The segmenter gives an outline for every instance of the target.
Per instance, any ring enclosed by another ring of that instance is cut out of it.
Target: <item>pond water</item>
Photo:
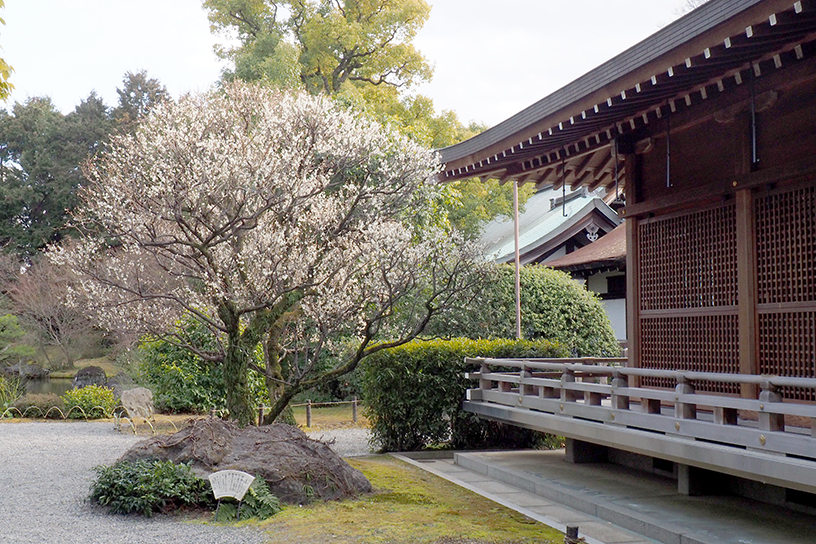
[[[26,393],[33,394],[38,394],[53,393],[58,396],[62,396],[66,392],[72,388],[72,380],[69,378],[47,378],[45,379],[31,379],[26,382]]]

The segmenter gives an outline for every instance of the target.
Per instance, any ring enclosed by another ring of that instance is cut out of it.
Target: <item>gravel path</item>
[[[255,544],[264,542],[264,533],[251,527],[239,528],[181,521],[165,516],[157,516],[151,519],[134,516],[110,515],[86,501],[94,475],[92,467],[102,464],[111,464],[133,444],[142,438],[114,431],[111,423],[62,422],[0,423],[0,544],[58,543],[63,544],[132,544],[153,543],[196,544],[214,542],[221,544]],[[335,449],[341,456],[360,455],[368,452],[367,431],[358,429],[312,433],[312,437],[329,441],[336,437]]]

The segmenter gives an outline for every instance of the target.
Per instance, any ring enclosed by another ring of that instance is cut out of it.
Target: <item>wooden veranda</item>
[[[561,367],[560,387],[535,374],[552,368],[525,367],[511,379],[494,375],[473,392],[465,407],[480,414],[542,429],[583,428],[591,421],[603,426],[575,438],[672,460],[687,466],[711,469],[816,494],[816,440],[811,435],[816,379],[816,0],[712,0],[656,34],[485,133],[441,152],[445,166],[439,180],[485,177],[523,184],[605,187],[626,194],[628,356],[619,370]],[[625,407],[622,398],[638,399]],[[675,446],[689,454],[676,455]]]

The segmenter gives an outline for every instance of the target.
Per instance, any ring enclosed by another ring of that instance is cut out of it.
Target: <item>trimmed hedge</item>
[[[117,404],[116,398],[112,389],[107,387],[92,384],[81,388],[72,389],[66,392],[61,398],[64,404],[66,415],[72,419],[95,419],[111,417]]]
[[[522,336],[527,339],[547,339],[565,345],[574,356],[610,357],[620,355],[620,347],[600,299],[595,293],[590,292],[567,274],[541,265],[530,265],[521,268],[521,288]],[[482,285],[477,297],[465,304],[442,313],[431,322],[424,333],[438,337],[497,338],[515,338],[515,289],[514,268],[509,265],[497,265],[492,277]]]
[[[475,387],[475,382],[466,379],[464,374],[478,369],[465,364],[464,357],[518,358],[523,357],[569,357],[568,349],[546,340],[473,340],[458,338],[450,340],[416,340],[402,346],[381,351],[366,358],[362,364],[363,375],[362,382],[367,413],[372,429],[372,441],[385,451],[404,451],[415,450],[446,443],[457,449],[500,447],[531,447],[541,439],[541,434],[507,425],[483,420],[460,409],[466,389]]]

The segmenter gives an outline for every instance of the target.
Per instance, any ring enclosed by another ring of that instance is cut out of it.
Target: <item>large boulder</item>
[[[141,387],[129,389],[121,392],[120,398],[120,402],[127,412],[130,418],[141,417],[148,419],[152,418],[154,409],[153,402],[153,395],[151,390]]]
[[[88,366],[80,369],[76,374],[73,380],[73,388],[81,388],[90,385],[96,385],[105,386],[107,382],[107,376],[103,369],[97,366]]]
[[[320,500],[332,500],[356,496],[372,490],[371,485],[361,472],[353,468],[341,458],[325,443],[308,438],[304,432],[292,426],[281,424],[241,428],[231,422],[213,418],[192,420],[186,427],[174,434],[149,438],[134,445],[121,459],[132,461],[146,458],[168,460],[178,463],[190,463],[194,471],[203,477],[215,471],[229,469],[239,470],[264,478],[273,494],[283,501],[294,504]]]
[[[44,368],[39,365],[32,363],[17,363],[4,369],[5,373],[12,376],[17,376],[30,379],[44,379],[48,378],[50,374],[50,370]]]

